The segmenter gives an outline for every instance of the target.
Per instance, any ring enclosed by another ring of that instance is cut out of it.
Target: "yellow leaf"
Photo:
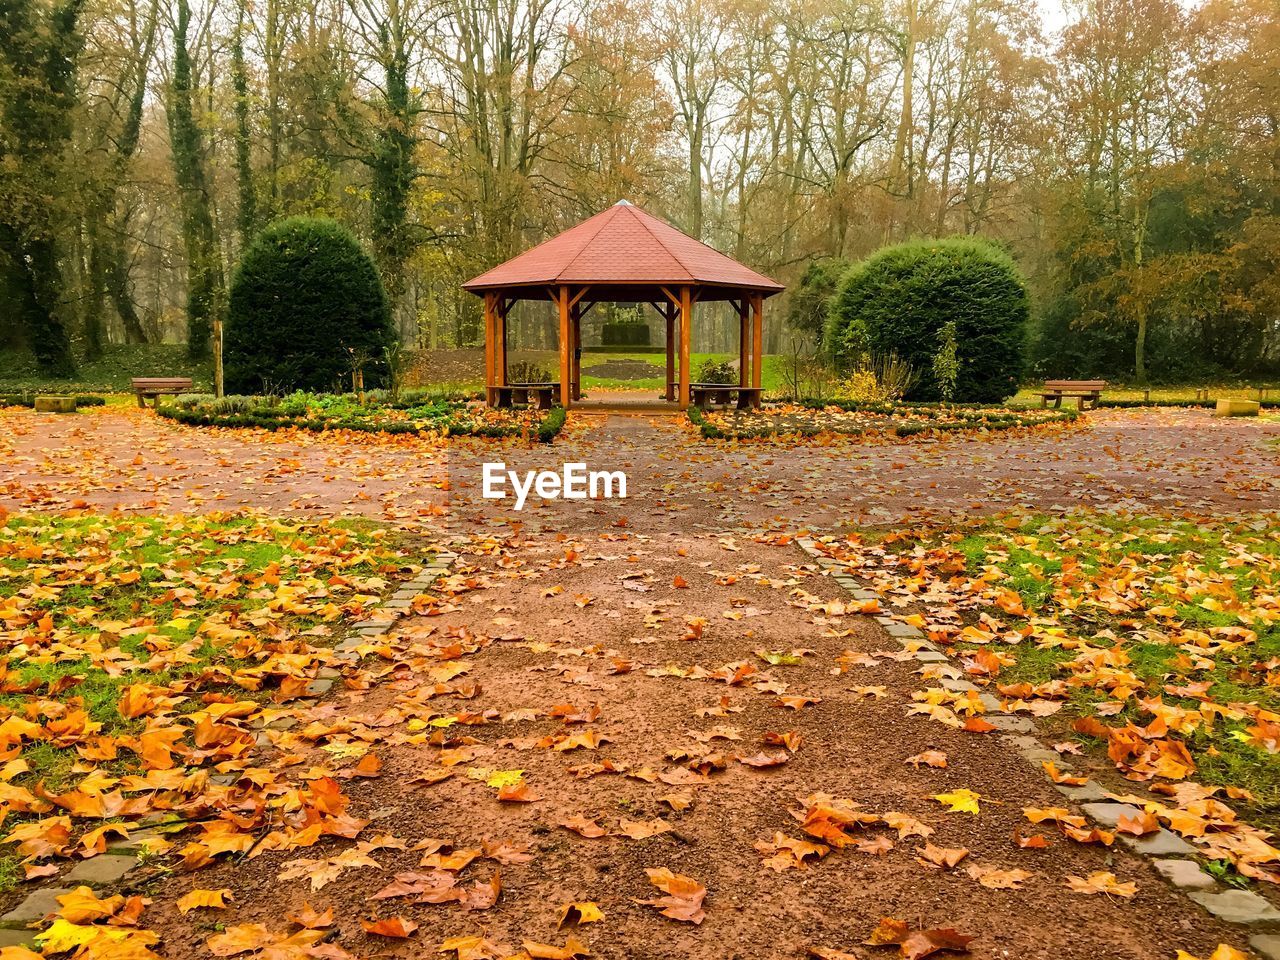
[[[41,944],[44,954],[49,955],[70,952],[100,938],[119,941],[127,938],[130,934],[125,930],[108,927],[83,926],[72,923],[65,919],[59,918],[47,929],[36,935],[35,940]]]
[[[950,812],[965,812],[977,815],[979,811],[979,805],[980,795],[966,788],[961,788],[951,792],[933,795],[932,798],[941,803],[948,806]]]
[[[494,771],[486,778],[486,784],[491,787],[500,788],[514,786],[520,783],[523,778],[524,771],[521,769],[513,770],[500,770]]]
[[[194,909],[225,909],[228,901],[233,901],[234,897],[230,889],[223,888],[218,890],[194,889],[182,897],[177,902],[177,908],[184,914]]]

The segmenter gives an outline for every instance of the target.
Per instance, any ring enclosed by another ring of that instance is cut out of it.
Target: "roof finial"
[[[630,206],[631,204],[629,201],[625,199],[620,199],[616,202],[615,206]]]

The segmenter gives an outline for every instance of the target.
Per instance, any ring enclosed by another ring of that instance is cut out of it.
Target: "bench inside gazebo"
[[[558,402],[567,408],[581,398],[581,320],[594,305],[603,302],[650,304],[666,320],[666,370],[664,398],[684,410],[693,400],[699,403],[736,401],[738,407],[758,406],[762,390],[763,300],[783,290],[783,286],[685,234],[625,200],[463,284],[464,289],[484,298],[486,395],[491,407],[523,402],[543,406]],[[515,385],[507,380],[507,324],[512,305],[521,300],[550,301],[559,314],[559,382]],[[739,382],[735,384],[693,384],[690,369],[691,335],[695,305],[715,301],[728,302],[740,318]]]

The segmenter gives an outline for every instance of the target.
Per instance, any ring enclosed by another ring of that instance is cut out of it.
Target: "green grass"
[[[1108,386],[1103,392],[1103,400],[1144,400],[1149,393],[1149,400],[1160,402],[1191,401],[1195,399],[1198,390],[1207,390],[1210,399],[1258,399],[1258,388],[1264,388],[1267,399],[1280,400],[1280,382],[1261,380],[1254,384],[1227,383],[1178,385],[1142,388],[1117,384]],[[1016,396],[1008,402],[1012,405],[1038,405],[1042,402],[1039,396],[1040,384],[1023,387]],[[1063,405],[1076,405],[1074,400],[1064,399]]]
[[[285,659],[272,668],[278,642],[323,644],[342,633],[342,624],[361,618],[398,577],[403,558],[384,529],[369,522],[277,521],[250,514],[160,517],[12,514],[0,519],[0,656],[7,664],[6,693],[0,695],[0,721],[14,716],[42,724],[41,733],[21,737],[21,758],[30,769],[11,782],[31,790],[38,783],[54,793],[73,788],[87,769],[78,749],[98,739],[120,740],[117,759],[98,762],[97,771],[110,775],[137,771],[137,760],[129,740],[146,728],[150,711],[130,718],[120,707],[127,688],[140,683],[182,699],[171,708],[181,714],[205,708],[206,696],[267,702],[290,667]],[[52,717],[81,710],[102,729],[94,732],[83,724],[60,736],[43,726]],[[0,861],[0,891],[12,882],[13,865]],[[304,633],[321,627],[321,636]]]
[[[185,344],[145,344],[141,345],[109,345],[102,358],[92,362],[81,359],[76,373],[72,378],[60,379],[48,378],[41,373],[30,352],[9,350],[0,352],[0,393],[35,391],[70,393],[126,393],[131,391],[131,379],[135,377],[158,376],[190,377],[193,381],[192,392],[212,391],[212,362],[193,364],[187,359]]]

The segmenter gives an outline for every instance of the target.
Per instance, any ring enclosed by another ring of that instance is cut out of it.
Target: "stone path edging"
[[[78,862],[69,870],[53,879],[56,886],[35,887],[15,908],[0,916],[0,949],[11,946],[33,948],[37,929],[30,928],[61,908],[56,897],[70,893],[77,886],[103,887],[118,883],[143,863],[148,838],[160,836],[159,827],[168,823],[147,818],[140,822],[143,829],[133,830],[129,838],[109,843],[106,852]],[[458,557],[454,552],[443,550],[435,553],[413,580],[404,583],[388,597],[372,607],[365,619],[352,624],[347,635],[334,648],[338,659],[351,663],[359,661],[358,647],[378,642],[387,636],[400,618],[411,612],[413,599],[431,589],[439,579],[447,574]],[[324,668],[307,687],[308,696],[290,702],[291,706],[304,707],[312,705],[329,692],[341,674],[334,668]],[[272,722],[258,732],[259,747],[269,746],[272,742],[265,730],[293,726],[294,720]]]
[[[1141,836],[1121,835],[1121,839],[1136,853],[1150,858],[1154,869],[1177,889],[1218,919],[1236,925],[1280,924],[1280,911],[1263,897],[1249,890],[1225,889],[1192,858],[1198,853],[1195,847],[1164,827],[1157,832]],[[978,690],[921,630],[883,613],[872,616],[880,626],[920,664],[934,668],[940,686],[953,692]],[[995,696],[985,692],[978,694],[988,712],[983,718],[1001,730],[1001,740],[1038,770],[1046,759],[1055,762],[1060,770],[1070,772],[1069,764],[1057,753],[1047,749],[1033,735],[1037,729],[1031,718],[991,713],[1001,707]],[[1120,816],[1139,814],[1137,807],[1113,801],[1109,793],[1092,781],[1080,788],[1055,783],[1056,790],[1080,807],[1084,814],[1102,827],[1114,828]],[[863,586],[845,570],[844,565],[820,552],[813,537],[799,537],[795,542],[836,582],[859,601],[880,601],[880,594]],[[1250,937],[1250,946],[1266,960],[1280,960],[1280,935],[1261,934]]]

